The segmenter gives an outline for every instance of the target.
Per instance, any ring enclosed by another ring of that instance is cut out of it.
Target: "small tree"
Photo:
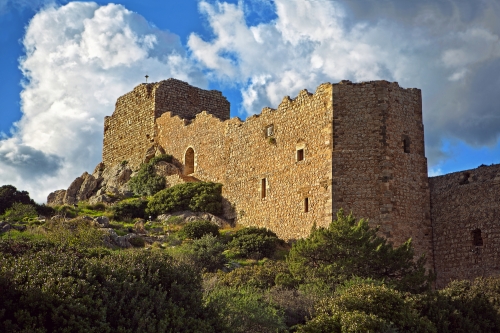
[[[354,276],[384,280],[392,284],[399,290],[418,292],[429,289],[432,278],[425,270],[425,257],[421,257],[414,261],[414,253],[411,243],[411,239],[395,249],[384,238],[377,236],[378,228],[370,228],[367,221],[363,219],[357,221],[352,214],[346,216],[341,208],[337,214],[337,218],[326,228],[313,228],[309,237],[297,241],[292,247],[287,260],[291,272],[296,279],[306,281],[322,280],[332,287]]]

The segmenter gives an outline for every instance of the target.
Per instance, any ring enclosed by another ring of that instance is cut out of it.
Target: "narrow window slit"
[[[304,211],[305,213],[309,212],[309,198],[305,197],[307,198],[304,198]]]
[[[304,149],[298,149],[297,152],[297,161],[301,161],[304,160]]]

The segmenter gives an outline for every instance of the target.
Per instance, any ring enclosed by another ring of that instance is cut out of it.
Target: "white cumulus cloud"
[[[101,159],[103,118],[113,112],[116,99],[143,81],[146,73],[155,81],[175,77],[203,87],[208,85],[201,72],[192,65],[177,35],[157,29],[138,14],[130,11],[120,5],[110,4],[103,7],[91,2],[72,2],[64,6],[48,6],[36,14],[28,25],[23,43],[26,53],[19,63],[25,78],[21,95],[22,118],[16,125],[13,136],[0,140],[0,183],[13,185],[23,190],[28,190],[37,201],[44,202],[48,192],[61,188],[67,188],[73,179],[85,171],[91,171]]]

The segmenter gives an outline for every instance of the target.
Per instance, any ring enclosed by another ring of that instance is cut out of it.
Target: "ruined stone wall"
[[[256,115],[243,122],[236,118],[223,122],[207,113],[201,113],[189,124],[167,112],[157,120],[158,132],[158,141],[165,150],[181,162],[185,162],[186,151],[191,148],[195,151],[194,172],[190,175],[199,179],[224,183],[223,194],[227,201],[225,212],[227,217],[237,218],[239,224],[268,227],[285,239],[294,239],[307,236],[314,222],[321,225],[331,220],[331,147],[332,143],[331,122],[333,118],[332,110],[331,85],[325,84],[319,87],[314,95],[304,90],[293,101],[287,96],[276,110],[266,108],[260,115]],[[297,148],[303,151],[303,160],[297,161]],[[308,199],[308,212],[305,212],[305,198]],[[272,133],[267,131],[269,126],[273,126]],[[265,179],[265,189],[261,188]]]
[[[431,212],[434,231],[434,245],[435,263],[437,274],[437,287],[443,287],[450,281],[456,279],[471,279],[480,276],[500,275],[500,164],[491,166],[483,166],[475,169],[429,178],[431,197]]]
[[[333,211],[342,208],[348,212],[352,211],[355,216],[368,218],[372,226],[380,225],[380,232],[397,246],[401,244],[411,237],[417,254],[426,254],[429,259],[427,265],[432,266],[432,236],[429,212],[429,194],[427,184],[427,163],[424,154],[424,145],[420,89],[403,89],[396,83],[378,81],[353,84],[347,80],[333,86],[334,129],[333,168]]]
[[[220,91],[213,90],[209,91],[194,87],[185,82],[171,78],[155,84],[154,92],[155,94],[155,105],[156,117],[161,116],[164,112],[171,111],[173,115],[178,115],[182,118],[187,119],[193,119],[196,115],[202,111],[206,111],[212,114],[219,119],[226,120],[230,118],[230,104]]]
[[[104,128],[103,151],[103,161],[107,168],[127,160],[133,168],[137,168],[142,161],[144,153],[154,142],[155,132],[155,122],[153,84],[141,84],[132,91],[118,98],[113,115],[109,117],[105,117]]]
[[[155,119],[168,111],[185,119],[191,119],[204,110],[223,120],[229,119],[230,105],[226,98],[218,91],[207,91],[191,86],[185,82],[174,79],[169,79],[156,83],[142,84],[134,88],[134,90],[120,97],[117,101],[113,116],[105,118],[103,150],[103,161],[106,166],[112,166],[125,160],[134,168],[138,168],[143,161],[145,151],[154,144],[156,136],[155,129]]]

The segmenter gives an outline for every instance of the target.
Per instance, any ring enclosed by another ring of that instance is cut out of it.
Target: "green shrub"
[[[77,211],[74,206],[70,205],[63,205],[59,206],[55,206],[54,208],[57,215],[61,215],[68,218],[73,218],[77,216],[78,215]]]
[[[173,156],[168,154],[161,154],[163,155],[156,156],[152,158],[149,162],[151,164],[156,165],[158,162],[163,161],[167,162],[168,163],[172,163],[173,159]]]
[[[3,217],[10,221],[22,221],[25,219],[36,218],[38,214],[35,205],[29,204],[25,204],[18,202],[14,202],[11,207],[6,210]]]
[[[496,278],[478,278],[474,282],[466,281],[453,281],[445,288],[435,292],[418,295],[413,296],[418,308],[421,313],[429,318],[435,325],[440,333],[465,332],[476,333],[483,332],[487,333],[500,332],[500,314],[498,306],[500,301],[498,288],[500,280],[497,276]]]
[[[201,238],[206,235],[210,234],[215,237],[219,236],[219,230],[218,226],[209,221],[202,220],[190,222],[183,226],[181,230],[181,234],[185,237],[191,239],[197,239]]]
[[[217,332],[225,330],[217,321],[217,313],[202,304],[201,281],[199,274],[188,265],[177,263],[161,251],[121,251],[113,253],[98,251],[75,252],[71,250],[59,251],[43,249],[36,252],[31,251],[13,256],[0,254],[0,289],[2,293],[0,300],[0,332]]]
[[[239,230],[234,234],[233,239],[229,244],[229,247],[237,252],[240,256],[247,257],[251,257],[255,259],[259,259],[263,257],[271,257],[275,250],[279,240],[275,233],[265,228],[250,227]]]
[[[349,281],[344,285],[339,287],[333,297],[326,298],[319,302],[316,308],[316,316],[298,330],[298,332],[336,332],[340,333],[371,332],[410,332],[433,333],[437,332],[436,327],[424,316],[419,313],[412,302],[405,300],[404,294],[375,281],[369,280],[356,279],[355,281]]]
[[[129,243],[134,247],[145,247],[145,240],[141,237],[134,237],[129,239]]]
[[[209,182],[191,182],[176,185],[161,191],[154,195],[148,204],[146,212],[153,215],[158,215],[170,212],[187,210],[196,211],[208,212],[216,215],[222,213],[222,184]]]
[[[338,284],[354,276],[383,280],[397,287],[398,290],[413,292],[421,292],[429,289],[433,276],[425,270],[425,257],[421,257],[415,260],[411,239],[395,249],[385,238],[377,236],[378,228],[370,228],[367,221],[363,219],[357,221],[352,214],[345,216],[343,210],[339,210],[336,220],[332,221],[327,228],[313,228],[309,236],[294,243],[287,258],[291,273],[297,280],[310,281],[317,279],[328,284],[333,288]]]
[[[238,333],[255,332],[266,333],[287,332],[287,328],[284,322],[284,315],[282,310],[278,307],[260,290],[248,287],[238,288],[221,286],[218,286],[206,292],[204,298],[206,305],[213,309],[220,315],[220,321],[232,332]]]
[[[130,188],[136,195],[147,196],[151,196],[165,188],[166,182],[164,177],[160,176],[155,173],[155,164],[161,161],[172,162],[172,155],[163,155],[154,157],[147,163],[142,165],[139,171],[135,176],[131,178],[128,184]]]
[[[118,220],[124,220],[136,218],[146,218],[145,210],[149,201],[142,199],[131,199],[127,200],[121,201],[114,205],[111,209],[114,215],[114,218]]]
[[[223,253],[225,249],[225,245],[221,243],[217,237],[209,233],[204,235],[200,238],[195,240],[187,246],[188,250],[188,257],[198,269],[205,271],[212,272],[222,269],[227,262],[227,259]]]
[[[217,275],[218,284],[233,287],[241,287],[248,286],[265,290],[269,289],[275,285],[276,277],[281,274],[289,271],[285,263],[281,261],[268,260],[262,265],[252,265],[239,267],[227,273],[220,272]]]
[[[0,215],[4,214],[7,209],[11,207],[15,202],[19,203],[36,206],[35,202],[31,199],[27,191],[18,191],[17,188],[11,185],[4,185],[0,187]]]

